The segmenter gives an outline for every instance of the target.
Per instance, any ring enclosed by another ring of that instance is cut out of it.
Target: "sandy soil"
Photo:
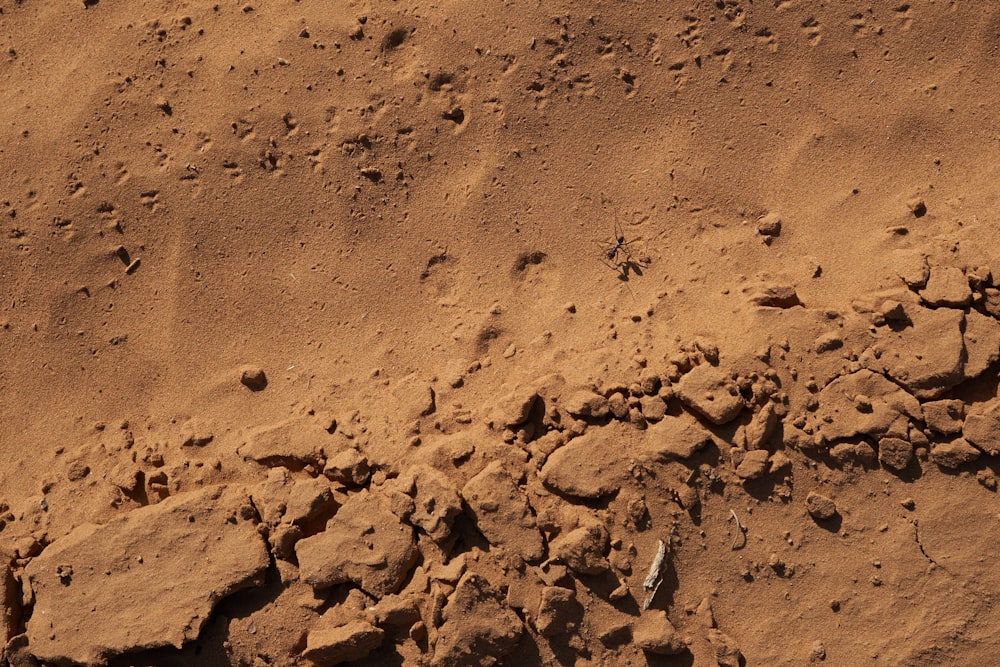
[[[1000,235],[998,219],[1000,11],[986,2],[818,3],[803,0],[537,3],[237,1],[210,3],[15,0],[0,3],[0,278],[0,458],[2,658],[11,664],[412,665],[867,665],[991,664],[1000,649],[995,554],[1000,515],[996,476],[1000,446]]]

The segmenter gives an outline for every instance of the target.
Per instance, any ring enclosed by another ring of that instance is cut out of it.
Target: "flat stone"
[[[909,441],[898,438],[886,437],[879,440],[879,446],[878,459],[884,466],[893,470],[901,471],[907,468],[913,460],[914,452],[913,446]]]
[[[327,460],[323,472],[327,478],[348,487],[360,487],[368,482],[371,472],[370,465],[366,457],[359,451],[351,447],[345,447],[330,455]]]
[[[506,604],[501,593],[492,587],[484,577],[474,573],[468,573],[462,577],[442,612],[443,623],[438,630],[438,636],[431,663],[432,667],[462,667],[475,664],[502,664],[502,659],[513,651],[519,641],[524,630],[522,622],[515,612]]]
[[[964,379],[974,379],[980,376],[1000,359],[1000,322],[971,308],[966,314],[965,321],[964,339],[966,352],[966,359],[964,367]]]
[[[519,386],[509,393],[497,399],[491,411],[495,423],[502,427],[512,428],[526,421],[532,409],[539,397],[535,389]]]
[[[609,402],[605,397],[590,390],[581,390],[572,393],[560,401],[562,406],[571,416],[585,418],[603,418],[609,414]]]
[[[921,250],[896,250],[891,254],[890,261],[895,271],[908,287],[915,289],[923,288],[926,284],[930,274],[930,270],[926,256]]]
[[[677,385],[677,395],[684,405],[713,423],[719,425],[725,424],[736,418],[746,406],[735,383],[729,375],[719,368],[708,364],[700,364],[685,374]]]
[[[541,559],[544,554],[544,543],[526,495],[506,471],[500,461],[493,461],[467,482],[461,493],[463,499],[479,530],[493,546],[502,547],[517,554],[526,561],[533,562]]]
[[[746,453],[736,470],[737,476],[745,480],[757,479],[762,477],[767,473],[769,453],[765,450],[753,450]]]
[[[535,618],[535,627],[543,637],[552,637],[575,631],[583,617],[583,607],[577,602],[574,590],[557,586],[547,586],[541,590],[539,606]]]
[[[646,652],[658,655],[677,655],[685,652],[689,649],[663,610],[648,610],[641,615],[632,630],[633,640],[638,647]]]
[[[806,508],[808,512],[814,519],[821,520],[828,520],[834,517],[837,513],[837,509],[833,500],[823,495],[811,491],[806,498]]]
[[[695,420],[687,415],[680,417],[667,417],[650,427],[645,434],[645,445],[644,450],[648,457],[655,461],[666,462],[677,460],[685,460],[692,457],[713,441],[711,434]]]
[[[606,557],[609,547],[609,534],[606,527],[598,520],[590,519],[584,521],[577,527],[553,539],[550,544],[550,558],[554,561],[564,564],[576,573],[583,575],[593,575],[605,573],[610,567]]]
[[[540,472],[540,477],[546,485],[568,496],[595,499],[614,493],[625,484],[626,474],[621,444],[615,441],[615,435],[620,430],[610,426],[602,428],[591,428],[551,454]]]
[[[415,563],[417,555],[412,527],[405,525],[391,509],[390,501],[382,495],[362,490],[350,496],[334,517],[328,522],[325,531],[299,541],[295,549],[299,561],[301,578],[316,590],[351,581],[376,598],[396,592]]]
[[[363,620],[357,620],[341,625],[333,625],[333,621],[325,620],[330,613],[320,618],[308,633],[305,650],[302,655],[307,659],[319,664],[334,665],[344,662],[359,660],[366,657],[373,651],[380,647],[384,639],[384,631]]]
[[[324,445],[332,437],[315,421],[304,418],[295,418],[252,431],[244,444],[236,450],[244,458],[269,466],[283,465],[292,468],[299,468],[308,464],[318,465],[323,457]]]
[[[803,305],[800,300],[794,287],[790,285],[777,284],[761,286],[750,298],[751,303],[764,307],[771,307],[785,309]]]
[[[909,307],[907,313],[912,324],[901,328],[882,327],[878,331],[876,346],[882,351],[880,357],[871,361],[868,365],[870,369],[880,373],[885,372],[914,396],[922,400],[939,398],[944,392],[964,381],[965,344],[962,332],[965,317],[963,311],[947,308],[931,309],[919,307]]]
[[[930,455],[931,460],[941,468],[954,470],[977,460],[982,453],[963,438],[959,438],[950,442],[940,443],[933,446]]]
[[[919,293],[922,300],[930,306],[935,307],[966,308],[971,302],[972,294],[968,279],[962,270],[956,267],[948,266],[936,266],[931,269],[929,278],[924,289]]]
[[[865,435],[881,435],[889,433],[899,420],[918,419],[922,415],[920,403],[911,395],[883,376],[865,369],[836,378],[820,391],[817,397],[818,407],[811,417],[815,431],[825,440],[829,442]]]
[[[962,401],[953,399],[926,402],[922,404],[923,416],[928,427],[934,432],[945,435],[957,435],[962,432],[965,406]]]
[[[984,452],[991,456],[997,456],[1000,452],[1000,401],[993,401],[977,408],[976,412],[968,415],[965,419],[962,432],[965,440],[971,443]]]
[[[44,662],[98,664],[124,653],[170,646],[178,648],[197,637],[218,601],[243,588],[261,583],[269,562],[266,546],[256,528],[257,514],[243,488],[223,486],[172,496],[158,503],[128,512],[102,525],[85,524],[53,542],[27,565],[25,572],[35,597],[34,610],[26,626],[31,655]],[[141,613],[144,605],[155,605],[155,613]]]

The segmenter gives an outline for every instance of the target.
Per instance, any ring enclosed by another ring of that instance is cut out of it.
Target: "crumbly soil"
[[[995,555],[1000,434],[1000,247],[998,181],[1000,10],[987,4],[689,0],[654,3],[252,2],[199,3],[19,0],[0,3],[0,347],[0,599],[0,664],[221,665],[899,665],[990,664],[1000,650]]]

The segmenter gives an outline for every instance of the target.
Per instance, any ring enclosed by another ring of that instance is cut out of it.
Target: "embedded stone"
[[[396,592],[417,560],[413,529],[392,512],[389,499],[380,494],[362,490],[350,496],[334,517],[328,522],[325,531],[301,540],[296,544],[295,551],[299,561],[301,578],[316,590],[342,583],[355,583],[367,593],[376,597]]]
[[[28,564],[24,571],[34,596],[33,613],[26,625],[30,653],[42,662],[100,664],[124,653],[170,646],[178,648],[197,637],[218,601],[238,590],[261,583],[269,562],[266,546],[256,527],[257,513],[243,488],[222,486],[171,496],[158,503],[132,510],[102,525],[85,524],[53,542]],[[152,601],[156,606],[156,614],[136,613],[136,606],[122,601]]]
[[[958,438],[953,441],[934,445],[930,453],[931,460],[941,468],[955,470],[975,461],[980,457],[981,452],[962,438]]]
[[[734,381],[731,377],[717,367],[707,364],[701,364],[683,376],[677,385],[677,395],[684,405],[716,425],[726,424],[736,418],[744,408],[745,404]]]
[[[526,495],[506,471],[500,461],[493,461],[467,482],[461,493],[478,529],[493,546],[503,547],[521,556],[525,561],[532,562],[542,559],[544,552],[544,543]]]

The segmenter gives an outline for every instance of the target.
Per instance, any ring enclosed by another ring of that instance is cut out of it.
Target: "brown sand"
[[[992,663],[999,650],[996,455],[1000,449],[998,216],[1000,11],[985,2],[883,3],[725,0],[654,3],[265,2],[181,3],[15,1],[0,3],[0,197],[3,217],[0,394],[4,635],[11,664],[82,662],[124,664],[406,664],[919,665]],[[666,549],[651,598],[643,586],[662,540]]]

